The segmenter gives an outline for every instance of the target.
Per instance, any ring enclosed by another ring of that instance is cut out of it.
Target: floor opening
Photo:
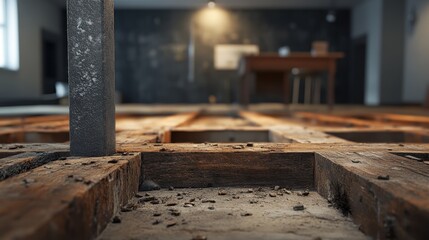
[[[400,131],[361,131],[357,132],[326,132],[326,133],[349,141],[363,143],[429,143],[429,136],[419,134],[410,132]]]
[[[392,153],[395,155],[403,157],[414,161],[421,162],[427,164],[429,164],[429,153]]]
[[[172,130],[171,133],[171,143],[206,143],[204,142],[213,143],[235,143],[258,142],[270,142],[269,131],[267,130]]]
[[[29,132],[31,131],[25,132],[20,130],[18,131],[11,131],[0,136],[0,144],[21,143],[65,143],[69,141],[69,132],[42,132]]]

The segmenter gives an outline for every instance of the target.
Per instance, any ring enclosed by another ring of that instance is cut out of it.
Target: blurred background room
[[[166,0],[116,0],[115,5],[116,89],[117,103],[162,104],[191,104],[212,103],[235,104],[240,102],[240,91],[248,91],[249,103],[281,103],[288,101],[294,104],[311,104],[326,103],[328,95],[328,76],[326,72],[315,69],[294,68],[289,73],[288,89],[284,85],[284,72],[264,70],[253,72],[246,89],[241,89],[239,68],[243,55],[276,55],[317,54],[313,49],[316,43],[322,43],[321,54],[340,53],[340,57],[336,59],[335,82],[333,88],[336,104],[381,105],[423,105],[427,101],[429,81],[429,70],[426,66],[429,58],[429,2],[424,0],[287,0],[269,0],[265,1],[249,0],[221,1],[189,0],[178,1]],[[0,0],[0,106],[67,104],[67,34],[65,0]],[[285,88],[289,90],[289,95],[285,100]]]

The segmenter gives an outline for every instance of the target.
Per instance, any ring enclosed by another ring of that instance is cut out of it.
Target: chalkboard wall
[[[238,79],[236,71],[221,71],[214,69],[214,46],[218,44],[257,44],[262,52],[277,52],[280,47],[287,45],[294,51],[310,51],[311,43],[315,40],[322,40],[329,41],[331,51],[344,51],[348,57],[350,42],[350,12],[346,10],[337,10],[337,20],[334,24],[326,22],[326,10],[291,10],[229,10],[214,18],[211,23],[201,23],[198,17],[201,13],[197,11],[185,10],[117,10],[115,16],[116,38],[116,72],[117,88],[122,94],[125,103],[206,103],[210,95],[215,96],[218,102],[229,103],[237,101],[237,83]],[[347,57],[340,62],[336,88],[338,102],[347,102],[349,61]],[[194,61],[195,65],[193,78],[190,78],[188,50],[191,42],[195,49]],[[267,98],[254,97],[252,101],[281,101],[281,96]]]

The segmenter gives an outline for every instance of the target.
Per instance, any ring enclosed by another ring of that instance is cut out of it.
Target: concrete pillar
[[[70,150],[72,156],[103,156],[115,153],[115,109],[114,102],[115,84],[114,39],[114,0],[67,0],[68,63],[69,67],[70,103]]]

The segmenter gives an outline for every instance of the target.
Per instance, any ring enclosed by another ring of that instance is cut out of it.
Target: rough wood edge
[[[33,170],[8,179],[0,183],[0,239],[93,239],[103,231],[112,218],[120,209],[137,191],[140,172],[140,154],[132,156],[116,156],[100,158],[90,158],[70,159],[63,161],[55,161]]]
[[[30,170],[43,165],[52,161],[57,160],[62,157],[66,157],[70,154],[66,151],[61,152],[41,152],[43,153],[29,152],[23,153],[0,159],[0,181],[1,181],[19,174]]]
[[[320,152],[315,154],[315,182],[317,190],[322,196],[330,200],[341,210],[346,213],[351,212],[353,220],[358,224],[363,232],[377,239],[425,239],[429,234],[429,229],[426,225],[429,221],[429,200],[427,196],[429,189],[429,167],[411,160],[384,153],[351,153]],[[389,174],[389,179],[379,179],[387,176]]]

